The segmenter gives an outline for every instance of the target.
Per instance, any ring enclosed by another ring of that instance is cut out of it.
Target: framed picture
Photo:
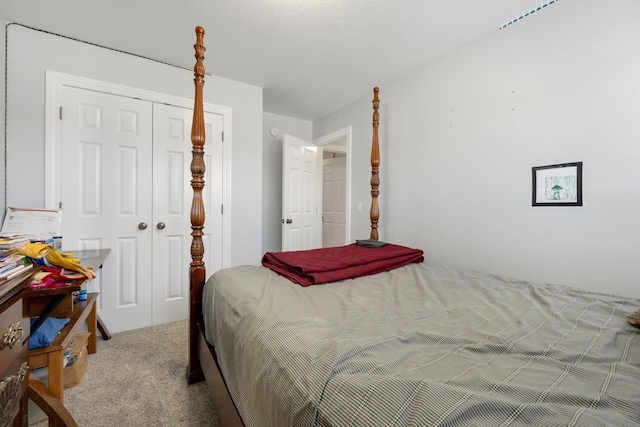
[[[582,206],[582,162],[571,163],[545,166],[535,167],[532,168],[532,206]]]

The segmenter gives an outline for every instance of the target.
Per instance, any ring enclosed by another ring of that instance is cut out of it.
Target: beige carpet
[[[219,422],[205,383],[186,385],[186,370],[188,355],[188,323],[186,320],[158,326],[113,334],[111,340],[105,341],[98,334],[98,352],[90,356],[83,382],[76,387],[65,389],[65,404],[80,427],[145,426],[219,426]],[[45,421],[33,425],[38,427],[48,425]]]

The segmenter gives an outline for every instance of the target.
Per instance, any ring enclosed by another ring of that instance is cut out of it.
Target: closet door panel
[[[159,324],[188,318],[189,296],[188,270],[190,262],[191,231],[190,214],[192,197],[190,164],[192,147],[191,138],[192,110],[164,104],[153,104],[153,135],[153,192],[154,196],[153,213],[154,222],[153,253],[153,324]],[[209,274],[221,267],[222,222],[221,218],[222,182],[221,116],[214,114],[205,114],[205,126],[207,141],[205,145],[205,163],[206,167],[204,197],[206,215],[204,243],[205,247],[205,264]]]
[[[152,105],[148,102],[89,90],[62,86],[61,152],[63,227],[63,249],[68,251],[110,248],[111,252],[101,269],[99,282],[87,285],[100,293],[98,304],[101,318],[113,332],[151,325],[151,270],[152,231],[141,226],[152,221]]]

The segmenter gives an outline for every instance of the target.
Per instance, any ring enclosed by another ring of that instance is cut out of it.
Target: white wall
[[[0,83],[0,149],[4,154],[5,150],[5,85]],[[3,159],[0,165],[0,218],[4,219],[4,213],[6,209],[5,204],[5,163]],[[4,82],[5,76],[5,43],[6,37],[4,24],[0,35],[0,76]],[[5,20],[0,11],[0,22],[5,24]],[[6,160],[6,156],[2,158]]]
[[[284,133],[312,142],[312,122],[265,112],[263,122],[263,175],[262,187],[264,195],[262,209],[263,213],[262,222],[262,253],[269,251],[280,251],[282,247],[282,156],[282,142]],[[280,136],[274,137],[269,133],[272,127],[278,128]]]
[[[313,140],[317,139],[350,126],[352,127],[351,160],[352,173],[351,178],[351,228],[349,241],[353,242],[357,239],[368,239],[370,235],[370,221],[369,212],[371,201],[370,188],[371,168],[370,158],[372,135],[372,111],[373,87],[371,94],[328,115],[318,120],[313,122]],[[384,139],[385,121],[380,122],[379,133],[381,140],[381,171],[384,173],[386,158]],[[381,197],[379,206],[381,219],[386,218],[386,210],[383,198],[388,183],[382,180],[380,187]],[[385,240],[385,230],[379,228],[380,240]],[[363,207],[362,212],[357,212],[357,205],[360,201]],[[385,106],[381,104],[381,117]]]
[[[189,99],[193,98],[193,72],[26,28],[10,24],[8,33],[7,182],[7,204],[17,206],[40,207],[44,205],[44,165],[45,69],[162,93]],[[231,265],[259,264],[262,251],[261,243],[262,227],[261,215],[262,197],[262,88],[257,87],[214,76],[205,76],[204,101],[232,108],[232,206],[224,212],[232,212]],[[185,46],[185,56],[193,58],[193,46]],[[205,59],[205,68],[211,60]]]
[[[381,87],[381,239],[424,249],[428,260],[540,282],[558,283],[638,298],[640,255],[640,85],[640,3],[634,0],[563,0],[502,30],[493,33],[407,77]],[[315,137],[353,123],[354,139],[353,200],[368,200],[371,95],[313,123]],[[531,207],[531,167],[577,161],[584,162],[583,181],[584,207]],[[354,214],[353,235],[362,237],[368,230],[368,213]]]

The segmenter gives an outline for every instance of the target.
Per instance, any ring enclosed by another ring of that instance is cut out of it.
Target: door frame
[[[316,197],[316,206],[323,207],[323,183],[322,164],[323,152],[326,148],[327,151],[343,152],[347,155],[346,164],[346,216],[345,241],[348,245],[351,241],[351,193],[352,135],[352,126],[347,127],[316,139],[312,142],[318,146],[318,175]],[[322,216],[320,212],[316,219],[317,224],[316,227],[317,241],[322,248]],[[344,138],[346,142],[345,147],[331,145]]]
[[[45,103],[45,163],[44,167],[45,177],[45,208],[59,208],[62,191],[61,149],[62,145],[60,111],[62,86],[69,86],[81,89],[90,90],[153,102],[173,105],[179,107],[193,109],[193,100],[122,85],[46,70]],[[232,112],[231,108],[208,103],[204,103],[204,111],[222,115],[224,136],[223,141],[223,171],[222,196],[224,211],[222,218],[222,267],[230,267],[231,231],[231,172]]]

